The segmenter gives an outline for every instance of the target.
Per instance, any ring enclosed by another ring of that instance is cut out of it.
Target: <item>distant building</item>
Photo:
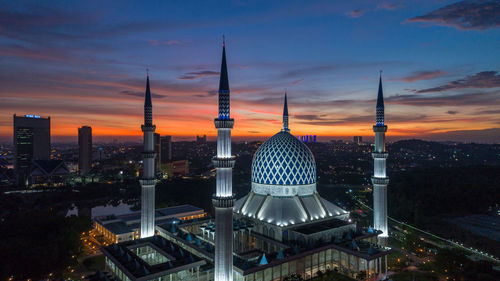
[[[354,143],[359,145],[362,144],[363,140],[362,141],[362,136],[355,136],[354,135],[353,140]]]
[[[161,163],[164,164],[168,163],[168,162],[172,161],[172,136],[165,136],[161,137]]]
[[[43,118],[37,115],[16,116],[14,113],[13,118],[13,126],[14,159],[15,181],[18,186],[27,186],[31,167],[33,160],[49,160],[51,147],[50,138],[50,117],[46,118]]]
[[[117,216],[113,215],[95,217],[93,225],[94,231],[102,235],[107,242],[116,243],[138,239],[139,238],[140,222],[141,216],[140,212],[131,213]],[[187,221],[206,218],[207,214],[203,209],[190,205],[182,205],[178,206],[170,207],[155,210],[155,225],[171,222],[173,219]]]
[[[155,173],[157,173],[161,171],[161,138],[159,133],[154,133],[154,152],[156,153],[155,160]]]
[[[308,143],[316,143],[316,135],[306,135],[304,136],[298,136],[297,138],[303,142]]]
[[[62,160],[33,160],[32,165],[29,181],[31,185],[40,186],[57,186],[66,184],[69,177],[69,170],[66,166]]]
[[[206,135],[202,135],[204,136],[196,136],[196,143],[199,144],[206,144],[207,140],[207,139]]]
[[[80,175],[85,175],[90,171],[92,163],[92,131],[91,127],[87,126],[83,126],[80,128],[78,128],[78,135],[79,155],[78,170]]]
[[[173,161],[163,165],[163,171],[167,174],[169,178],[174,177],[181,177],[186,176],[189,172],[189,161],[187,160],[180,160],[176,161]]]

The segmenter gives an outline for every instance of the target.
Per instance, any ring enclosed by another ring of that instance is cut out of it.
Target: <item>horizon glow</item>
[[[236,120],[232,135],[237,139],[263,139],[281,131],[283,93],[288,92],[291,133],[295,135],[317,135],[319,141],[334,137],[373,136],[379,70],[382,70],[388,140],[399,138],[417,138],[496,142],[500,139],[500,68],[493,58],[500,57],[500,25],[495,18],[464,18],[465,23],[452,21],[455,11],[450,4],[469,5],[460,1],[357,1],[334,3],[327,1],[283,1],[263,2],[228,1],[223,5],[216,1],[196,1],[184,3],[125,1],[104,3],[86,1],[42,3],[29,2],[7,2],[0,10],[0,81],[2,88],[0,99],[0,138],[12,139],[12,115],[51,116],[51,134],[56,139],[77,138],[77,128],[86,125],[93,127],[93,137],[105,139],[138,139],[141,135],[146,72],[149,68],[153,105],[153,122],[161,135],[171,135],[178,139],[196,135],[217,136],[212,120],[217,117],[217,95],[221,54],[222,33],[226,35],[226,47],[231,95],[231,117]]]

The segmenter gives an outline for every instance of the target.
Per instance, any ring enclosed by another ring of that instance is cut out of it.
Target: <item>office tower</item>
[[[206,136],[207,135],[202,135],[204,136],[196,136],[196,143],[199,144],[206,144],[207,139]]]
[[[223,44],[219,91],[219,116],[215,120],[215,126],[218,132],[217,139],[217,156],[212,160],[216,169],[216,193],[213,199],[213,203],[215,210],[215,256],[214,260],[215,270],[215,281],[232,281],[233,277],[233,207],[235,199],[232,190],[232,173],[235,162],[235,158],[231,153],[231,133],[234,123],[234,119],[230,118],[230,93],[226,60],[225,45],[225,41]]]
[[[354,135],[353,140],[354,143],[359,145],[362,144],[362,136],[355,136]]]
[[[155,232],[155,186],[156,182],[155,175],[155,156],[153,135],[156,128],[152,120],[152,105],[149,78],[149,73],[147,76],[147,82],[145,95],[144,114],[144,123],[141,127],[144,135],[144,146],[142,154],[143,156],[143,174],[140,183],[142,188],[141,201],[141,226],[140,237],[143,238],[154,236]]]
[[[50,156],[51,143],[50,142],[50,117],[44,118],[37,115],[16,116],[14,113],[13,118],[13,124],[14,162],[15,178],[17,186],[26,186],[30,172],[31,164],[33,160],[49,160]]]
[[[161,139],[160,134],[156,133],[154,133],[154,150],[156,154],[155,157],[155,173],[156,173],[160,172],[161,168]]]
[[[90,171],[92,163],[92,131],[91,127],[87,126],[83,126],[80,128],[78,128],[78,135],[79,155],[79,159],[78,166],[80,175],[84,175]]]
[[[161,137],[161,163],[164,164],[165,164],[172,161],[172,136],[163,136],[165,137]]]
[[[375,132],[375,148],[372,154],[374,161],[374,175],[372,178],[373,187],[374,215],[374,228],[383,232],[378,237],[378,243],[383,246],[388,246],[388,232],[387,209],[387,187],[389,180],[386,174],[386,160],[388,156],[385,146],[385,132],[387,131],[387,127],[384,122],[384,106],[382,86],[381,76],[380,75],[376,111],[376,123],[373,127],[373,131]]]

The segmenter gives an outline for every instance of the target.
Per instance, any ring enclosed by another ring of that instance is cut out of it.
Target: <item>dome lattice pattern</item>
[[[316,166],[314,158],[308,147],[288,132],[279,132],[265,142],[257,151],[252,162],[252,182],[263,184],[276,185],[301,185],[312,184],[316,182]]]

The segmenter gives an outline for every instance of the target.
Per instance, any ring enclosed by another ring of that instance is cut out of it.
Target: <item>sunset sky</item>
[[[51,116],[51,131],[54,139],[77,135],[77,128],[83,125],[92,125],[94,136],[114,138],[140,137],[146,74],[149,68],[153,98],[154,122],[160,135],[174,135],[174,140],[201,134],[216,135],[213,119],[217,114],[217,92],[221,55],[221,36],[226,35],[232,113],[236,123],[232,134],[250,140],[272,135],[280,129],[283,94],[288,91],[291,132],[296,135],[315,134],[324,139],[331,137],[372,136],[379,71],[383,70],[388,137],[500,142],[500,1],[494,1],[311,1],[235,1],[1,1],[0,12],[0,137],[10,139],[12,135],[12,114]]]

